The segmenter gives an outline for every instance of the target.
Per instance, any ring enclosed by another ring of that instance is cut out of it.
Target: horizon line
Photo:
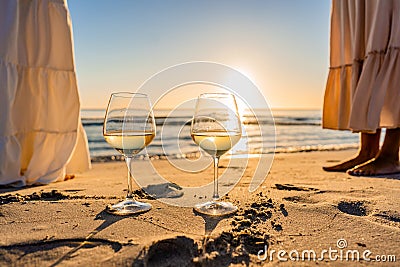
[[[274,110],[322,110],[322,107],[272,107],[269,109]],[[105,108],[95,107],[81,107],[80,110],[95,111],[102,111],[106,110],[106,106]],[[154,110],[172,110],[175,108],[171,107],[172,108],[164,107],[160,107],[162,108],[157,108]],[[254,110],[268,109],[269,108],[264,108],[258,107],[253,109]],[[185,109],[181,109],[184,110],[192,110],[189,108]]]

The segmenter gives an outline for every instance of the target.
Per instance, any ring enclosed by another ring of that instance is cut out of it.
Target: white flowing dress
[[[0,185],[10,184],[16,186],[36,184],[45,184],[55,181],[63,180],[66,173],[71,174],[75,172],[84,171],[90,167],[90,161],[86,136],[80,121],[80,104],[78,92],[74,61],[71,23],[66,1],[62,0],[0,0],[0,160]]]
[[[357,132],[374,132],[379,128],[400,128],[400,0],[333,0],[331,14],[330,65],[324,100],[323,117],[323,127],[331,129],[350,130]]]

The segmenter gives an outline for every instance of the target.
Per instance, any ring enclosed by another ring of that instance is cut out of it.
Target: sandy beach
[[[91,170],[65,182],[20,189],[0,188],[0,221],[1,227],[0,266],[247,266],[269,265],[290,266],[306,266],[315,265],[340,266],[346,264],[361,266],[395,266],[394,257],[400,262],[400,202],[400,174],[384,177],[352,177],[343,173],[326,173],[320,166],[332,164],[353,154],[354,150],[329,152],[289,153],[276,155],[269,175],[263,184],[253,193],[248,193],[248,184],[256,163],[256,159],[251,159],[242,179],[226,198],[238,205],[240,210],[234,215],[221,218],[212,218],[195,214],[192,208],[185,208],[168,205],[143,194],[135,187],[137,197],[153,204],[153,210],[143,214],[125,217],[111,215],[105,212],[106,206],[124,198],[126,187],[126,168],[123,162],[94,163]],[[188,177],[173,171],[173,167],[165,159],[152,161],[159,169],[171,174],[176,184],[188,184]],[[212,167],[201,174],[205,177],[212,177]]]

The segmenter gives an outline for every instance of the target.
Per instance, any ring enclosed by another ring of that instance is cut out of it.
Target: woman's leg
[[[327,167],[323,167],[324,171],[337,172],[345,172],[351,169],[372,159],[378,154],[379,150],[379,143],[381,130],[379,128],[374,134],[366,133],[361,133],[360,140],[360,148],[357,155],[339,164],[332,166]]]
[[[378,154],[376,158],[362,165],[348,171],[349,174],[354,175],[363,175],[367,176],[376,175],[382,175],[400,173],[399,153],[400,139],[400,127],[395,129],[387,129],[384,142],[381,149]]]

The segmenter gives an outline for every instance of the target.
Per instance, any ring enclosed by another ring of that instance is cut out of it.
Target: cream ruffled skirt
[[[90,160],[86,136],[80,122],[80,105],[74,63],[71,24],[67,6],[65,1],[35,0],[24,1],[20,0],[1,0],[0,5],[0,166],[0,184],[13,184],[17,186],[36,184],[46,184],[54,181],[63,180],[66,173],[70,173],[87,170],[90,166]]]
[[[374,132],[379,128],[400,128],[400,0],[333,0],[331,14],[330,67],[324,99],[323,118],[323,127],[331,129],[350,130],[357,132]]]

